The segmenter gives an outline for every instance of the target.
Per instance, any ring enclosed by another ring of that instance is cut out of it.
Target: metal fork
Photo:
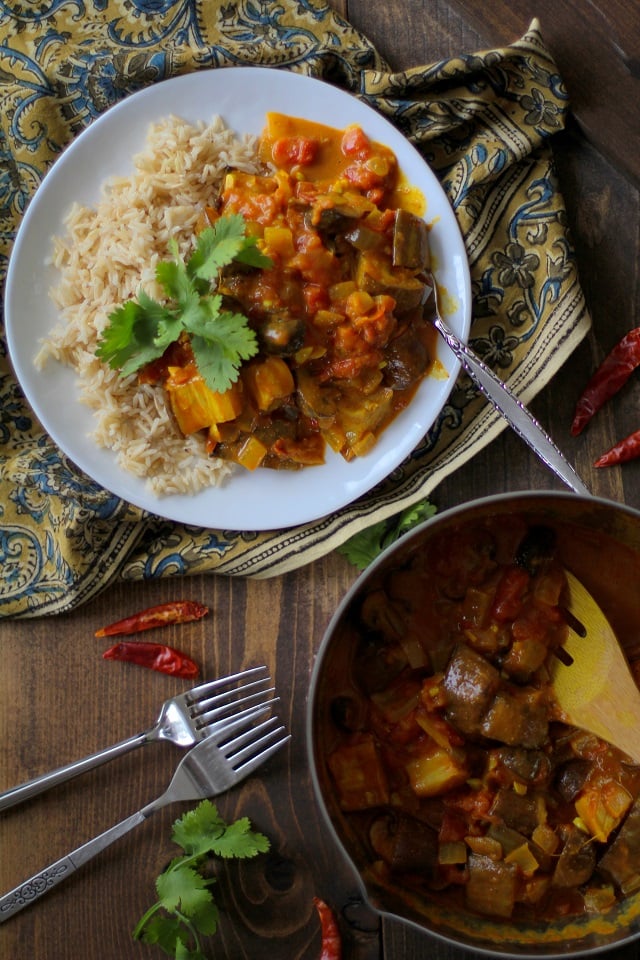
[[[282,725],[274,728],[277,718],[273,716],[256,725],[253,721],[268,708],[262,706],[245,709],[234,717],[221,719],[213,724],[207,737],[190,750],[179,764],[167,789],[160,797],[137,812],[50,865],[0,898],[0,924],[50,890],[108,846],[163,807],[171,803],[213,797],[236,785],[253,772],[269,757],[290,739]]]
[[[270,679],[266,674],[266,666],[258,666],[226,677],[202,684],[184,693],[169,699],[163,704],[156,722],[150,729],[93,754],[23,783],[0,794],[0,811],[5,810],[46,790],[140,746],[159,740],[170,741],[182,747],[192,746],[209,735],[216,720],[239,706],[262,703],[267,704],[275,701],[265,701],[264,697],[274,692],[274,687],[264,688]],[[242,694],[242,698],[235,697]]]

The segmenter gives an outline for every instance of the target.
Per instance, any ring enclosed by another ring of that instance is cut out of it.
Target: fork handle
[[[35,901],[64,880],[101,851],[142,822],[160,806],[151,804],[122,821],[48,866],[0,898],[0,924]]]
[[[0,794],[0,811],[5,810],[25,800],[29,799],[54,786],[62,783],[74,777],[142,745],[149,741],[149,731],[126,739],[117,744],[90,755],[82,759],[56,769],[10,789]]]

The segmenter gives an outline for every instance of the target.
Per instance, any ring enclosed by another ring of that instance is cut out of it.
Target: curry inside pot
[[[322,796],[338,838],[360,872],[373,905],[461,943],[503,951],[562,952],[613,943],[635,933],[640,885],[640,768],[601,739],[558,721],[549,674],[550,659],[560,655],[568,627],[564,571],[569,568],[597,598],[640,677],[640,612],[637,601],[640,578],[640,518],[610,504],[572,496],[523,496],[478,503],[428,522],[360,580],[330,626],[315,675],[313,749]]]

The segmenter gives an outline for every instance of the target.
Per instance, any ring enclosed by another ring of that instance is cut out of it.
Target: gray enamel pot
[[[607,912],[593,916],[582,915],[564,920],[525,924],[477,915],[462,908],[447,907],[389,880],[382,881],[374,868],[375,854],[341,809],[327,764],[332,738],[332,702],[348,682],[352,637],[350,624],[364,594],[395,569],[402,567],[413,552],[422,550],[434,535],[439,537],[469,522],[491,517],[507,524],[515,514],[530,523],[550,525],[556,530],[558,556],[598,599],[624,647],[640,638],[640,512],[596,497],[549,491],[502,494],[477,500],[442,512],[415,528],[381,554],[351,587],[327,627],[313,667],[307,709],[307,749],[316,798],[338,852],[350,862],[366,900],[378,913],[406,922],[446,944],[493,956],[536,957],[586,956],[635,941],[640,931],[640,890],[628,896]]]

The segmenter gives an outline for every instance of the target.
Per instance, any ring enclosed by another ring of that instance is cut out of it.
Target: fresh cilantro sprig
[[[385,549],[418,524],[432,516],[436,513],[436,507],[427,500],[423,500],[407,508],[398,515],[374,524],[358,532],[337,549],[358,569],[363,570]]]
[[[214,934],[218,928],[219,912],[211,891],[216,878],[205,874],[203,870],[210,855],[222,858],[249,858],[268,851],[270,844],[268,838],[252,829],[248,818],[241,818],[229,824],[221,818],[215,805],[210,800],[203,800],[199,805],[176,820],[173,826],[172,839],[185,853],[173,859],[156,880],[158,900],[142,917],[133,931],[133,938],[160,947],[165,954],[178,960],[206,960],[200,937]]]
[[[169,243],[173,259],[160,261],[156,267],[156,278],[166,294],[167,303],[159,303],[140,289],[137,297],[119,306],[111,313],[96,350],[96,355],[124,376],[137,372],[140,368],[162,356],[166,349],[184,333],[188,334],[198,370],[211,390],[225,392],[237,378],[241,364],[258,352],[257,340],[244,315],[223,309],[223,297],[215,291],[221,270],[235,261],[245,265],[263,268],[272,267],[272,261],[259,250],[255,237],[247,236],[244,218],[239,213],[221,217],[198,235],[194,250],[186,263],[181,259],[175,239]]]

